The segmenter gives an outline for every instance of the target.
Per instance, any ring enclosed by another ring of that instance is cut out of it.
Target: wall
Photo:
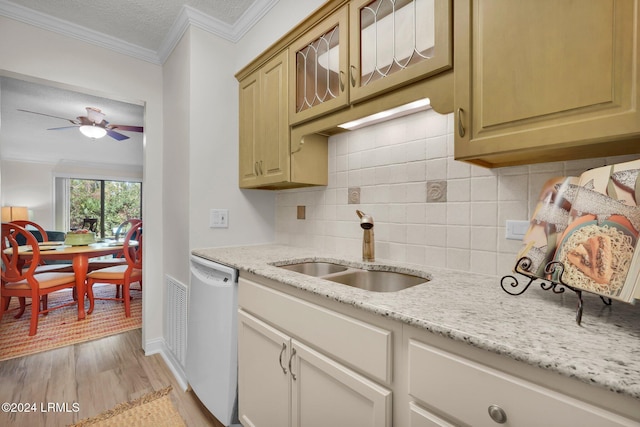
[[[142,181],[142,169],[127,167],[120,168],[113,166],[107,169],[102,165],[95,165],[61,162],[33,162],[2,159],[1,163],[2,189],[1,201],[3,206],[29,206],[31,220],[38,223],[48,230],[69,231],[65,228],[55,226],[54,208],[55,202],[54,177],[64,177],[131,180]]]
[[[144,189],[143,214],[145,221],[145,255],[143,321],[143,347],[147,341],[162,337],[162,293],[158,291],[162,283],[162,170],[163,123],[162,114],[162,70],[159,66],[86,43],[80,40],[37,28],[0,16],[0,71],[15,76],[42,80],[74,90],[121,101],[145,105],[144,164],[143,180],[145,184]]]
[[[493,169],[486,169],[453,160],[453,115],[443,115],[428,111],[331,137],[329,141],[329,186],[319,188],[279,191],[277,198],[276,233],[278,242],[298,246],[314,247],[331,253],[355,255],[362,253],[362,233],[355,210],[359,209],[373,216],[375,223],[376,257],[430,266],[445,266],[453,269],[493,275],[502,275],[510,273],[521,242],[504,239],[506,219],[529,220],[543,183],[553,176],[578,174],[591,167],[633,159],[637,156],[550,163]],[[427,184],[431,181],[447,181],[446,202],[427,202]],[[348,187],[360,187],[360,204],[348,204]],[[306,220],[296,220],[296,205],[306,205]]]

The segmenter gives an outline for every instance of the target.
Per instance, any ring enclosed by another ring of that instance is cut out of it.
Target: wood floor
[[[141,330],[138,329],[97,340],[73,345],[32,355],[0,362],[0,403],[35,404],[36,412],[9,413],[0,411],[0,426],[60,427],[98,414],[120,403],[135,399],[152,391],[161,389],[169,385],[173,386],[170,396],[188,427],[223,426],[202,405],[192,392],[183,392],[159,354],[146,357],[141,347]],[[58,408],[68,407],[67,411],[46,411],[48,403],[58,404]]]

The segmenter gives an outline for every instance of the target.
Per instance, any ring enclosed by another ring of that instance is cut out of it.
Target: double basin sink
[[[299,273],[366,290],[376,292],[395,292],[428,282],[429,279],[414,275],[403,273],[390,271],[368,270],[351,267],[333,263],[312,261],[278,266],[281,268]]]

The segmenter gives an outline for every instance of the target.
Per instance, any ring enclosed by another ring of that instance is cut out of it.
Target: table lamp
[[[4,223],[19,220],[29,220],[28,208],[26,207],[11,206],[2,207],[2,222]]]

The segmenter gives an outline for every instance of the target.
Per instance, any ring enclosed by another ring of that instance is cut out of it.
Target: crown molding
[[[58,18],[12,3],[6,0],[0,0],[0,15],[43,29],[61,34],[152,63],[160,65],[164,63],[187,29],[191,25],[234,43],[238,42],[279,0],[256,0],[238,20],[233,26],[201,12],[189,6],[184,5],[165,38],[158,52],[132,44],[122,40]]]
[[[0,0],[0,15],[35,26],[36,27],[54,32],[108,49],[143,60],[151,63],[160,64],[157,53],[156,52],[127,42],[122,40],[49,15],[26,8],[4,0]]]
[[[233,26],[220,20],[205,14],[187,5],[183,5],[180,13],[174,22],[163,42],[158,52],[160,63],[164,63],[190,25],[215,35],[233,43],[237,42],[279,1],[277,0],[256,0],[245,12]]]

